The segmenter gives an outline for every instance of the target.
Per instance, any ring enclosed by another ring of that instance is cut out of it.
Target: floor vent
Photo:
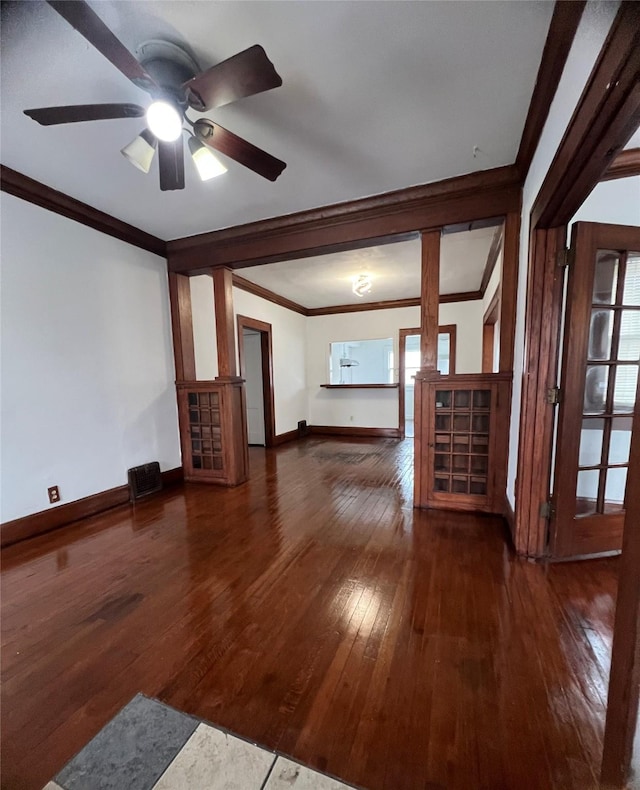
[[[128,470],[128,480],[129,484],[131,501],[135,501],[143,497],[161,490],[162,488],[162,481],[159,462],[152,462],[150,463],[141,465]]]
[[[309,434],[309,429],[306,420],[303,420],[298,422],[298,433],[300,437],[303,437]]]

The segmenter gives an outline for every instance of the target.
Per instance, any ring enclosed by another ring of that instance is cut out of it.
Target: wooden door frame
[[[404,378],[405,357],[406,355],[405,340],[407,336],[416,335],[421,336],[421,329],[419,328],[405,328],[399,329],[399,377],[399,423],[400,437],[405,439],[405,394],[406,388]],[[438,334],[449,334],[450,338],[450,372],[455,373],[456,348],[457,338],[457,324],[447,324],[438,327]]]
[[[543,507],[550,497],[552,447],[554,430],[554,407],[547,403],[547,389],[556,386],[562,312],[562,271],[557,265],[557,255],[565,249],[568,223],[599,181],[606,176],[617,154],[622,150],[640,124],[640,93],[637,89],[637,74],[640,69],[640,9],[636,4],[622,3],[578,104],[531,210],[525,336],[517,469],[515,489],[515,514],[505,502],[505,514],[510,521],[513,539],[517,552],[523,555],[540,558],[548,555],[548,519]]]
[[[237,314],[238,347],[240,374],[246,380],[243,332],[245,328],[260,332],[261,341],[262,365],[263,394],[265,429],[265,447],[271,447],[275,446],[275,404],[273,376],[272,325],[257,319]]]
[[[494,344],[495,324],[499,321],[500,313],[500,288],[498,287],[487,308],[484,314],[483,319],[482,352],[482,373],[492,373],[494,360]]]

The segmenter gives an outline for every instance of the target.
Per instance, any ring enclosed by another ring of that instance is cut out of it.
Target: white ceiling
[[[153,37],[189,42],[203,69],[253,44],[261,43],[285,82],[282,87],[208,113],[219,123],[289,163],[287,169],[274,185],[231,161],[228,173],[207,183],[200,182],[187,160],[185,191],[160,193],[156,164],[147,177],[127,163],[118,151],[141,130],[141,118],[43,128],[22,114],[24,109],[52,105],[124,101],[147,104],[148,96],[128,81],[45,3],[38,1],[2,3],[1,160],[6,165],[166,240],[512,163],[516,155],[552,11],[552,2],[376,2],[344,0],[337,2],[199,2],[167,0],[92,2],[96,11],[130,50]]]
[[[307,308],[315,308],[346,304],[418,297],[420,293],[421,269],[421,244],[419,239],[297,260],[245,268],[238,271],[241,276]],[[440,294],[479,290],[495,228],[485,228],[476,230],[445,235],[441,238],[440,272]],[[353,277],[366,272],[372,277],[372,292],[360,298],[352,293]]]

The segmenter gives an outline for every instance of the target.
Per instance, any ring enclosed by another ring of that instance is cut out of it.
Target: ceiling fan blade
[[[158,86],[142,66],[84,0],[47,0],[48,4],[71,25],[93,46],[129,79],[139,87],[147,91],[157,90]]]
[[[124,104],[108,104],[76,105],[52,107],[25,110],[23,113],[44,126],[52,125],[110,119],[135,118],[144,116],[145,109],[135,104],[122,103]]]
[[[184,149],[182,136],[174,142],[165,142],[158,139],[158,154],[160,181],[160,190],[165,191],[183,189],[185,185],[184,172]]]
[[[286,167],[286,163],[280,160],[208,119],[199,119],[193,127],[197,138],[210,147],[226,155],[251,170],[271,181],[275,181]]]
[[[186,90],[189,104],[199,112],[219,107],[245,97],[269,90],[282,85],[282,81],[261,45],[255,45],[197,75],[182,85]]]

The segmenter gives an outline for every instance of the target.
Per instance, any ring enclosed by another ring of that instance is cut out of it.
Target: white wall
[[[597,222],[613,224],[640,225],[640,176],[626,178],[600,182],[594,189],[571,220],[570,227],[577,221]]]
[[[159,257],[2,192],[0,203],[2,215],[1,258],[2,273],[1,356],[2,374],[1,518],[3,522],[49,508],[47,487],[59,485],[62,504],[126,483],[126,468],[158,459],[163,470],[181,465],[180,457],[166,262]]]
[[[575,108],[605,40],[620,3],[589,0],[586,6],[564,69],[563,73],[524,186],[520,244],[520,266],[518,282],[517,309],[515,339],[513,402],[510,429],[507,495],[511,505],[515,506],[515,482],[516,478],[524,353],[524,336],[528,263],[529,223],[531,209]]]
[[[217,343],[215,321],[213,286],[212,277],[208,275],[193,276],[189,279],[192,304],[192,315],[194,342],[194,350],[196,373],[196,380],[212,381],[218,374]]]
[[[456,357],[455,373],[480,373],[482,366],[482,325],[484,312],[482,300],[474,300],[440,305],[439,312],[439,325],[457,324]]]
[[[272,324],[273,372],[276,435],[297,429],[298,420],[308,420],[305,372],[305,327],[306,317],[242,290],[234,287],[233,294],[235,315],[243,315]]]

